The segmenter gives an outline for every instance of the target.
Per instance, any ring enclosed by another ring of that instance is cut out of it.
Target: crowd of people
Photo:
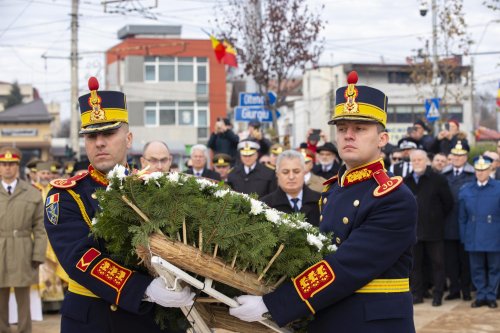
[[[218,119],[207,145],[192,145],[185,171],[175,166],[167,143],[158,140],[146,143],[140,158],[140,168],[149,172],[180,172],[221,182],[235,191],[255,195],[269,206],[287,213],[302,213],[308,222],[324,231],[334,231],[332,242],[339,247],[338,254],[310,268],[332,273],[324,285],[320,284],[317,291],[329,295],[334,291],[350,301],[343,301],[346,307],[354,306],[361,294],[380,292],[370,282],[382,278],[407,286],[412,298],[410,303],[418,304],[431,297],[433,306],[440,306],[443,300],[461,299],[472,302],[472,291],[477,292],[471,307],[487,306],[496,309],[500,276],[500,140],[495,151],[485,151],[468,164],[470,148],[465,134],[459,130],[459,123],[451,119],[435,137],[425,121],[417,120],[395,147],[389,144],[385,118],[374,117],[373,110],[360,117],[345,108],[358,107],[355,100],[367,98],[367,103],[374,103],[372,97],[386,96],[373,88],[357,86],[356,95],[344,102],[344,89],[337,97],[337,105],[331,124],[337,125],[337,141],[330,141],[322,131],[309,129],[306,141],[297,147],[285,147],[266,138],[260,122],[251,121],[245,134],[236,134],[229,119]],[[89,83],[90,93],[80,98],[82,128],[88,160],[62,166],[56,162],[36,160],[21,166],[21,152],[14,147],[0,147],[0,175],[3,187],[0,191],[0,240],[4,245],[0,253],[6,264],[0,267],[0,332],[8,332],[8,299],[12,287],[17,301],[20,332],[31,332],[29,290],[32,285],[38,285],[44,302],[61,302],[67,292],[62,308],[62,332],[85,332],[105,324],[112,328],[95,331],[103,332],[136,328],[150,332],[163,331],[154,323],[151,303],[167,307],[191,306],[194,295],[190,290],[172,291],[165,289],[163,281],[128,269],[107,254],[103,242],[88,236],[93,217],[98,209],[94,191],[107,185],[105,174],[117,164],[125,165],[132,140],[123,93],[99,91]],[[231,312],[238,318],[249,321],[261,319],[266,311],[281,325],[318,307],[321,314],[313,327],[319,329],[332,320],[325,317],[334,307],[332,299],[314,298],[295,285],[298,296],[289,304],[281,304],[295,289],[287,285],[262,298],[239,298],[241,307]],[[370,248],[375,240],[387,248],[385,252]],[[372,257],[373,272],[360,264]],[[108,108],[116,110],[102,121],[102,113]],[[395,328],[410,327],[409,321],[389,326]],[[405,232],[398,234],[397,229],[404,219]],[[26,180],[20,179],[22,166],[26,168]],[[357,227],[371,223],[376,226],[365,229]],[[347,96],[354,83],[350,82],[345,92]],[[340,320],[341,310],[331,318]],[[365,247],[356,247],[355,242],[364,242]],[[93,112],[90,118],[82,116],[88,111]],[[402,311],[401,316],[406,318],[410,313]],[[362,260],[367,251],[374,251]]]

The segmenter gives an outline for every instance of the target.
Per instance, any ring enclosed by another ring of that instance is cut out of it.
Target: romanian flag
[[[233,67],[237,67],[236,51],[232,45],[226,41],[222,42],[222,43],[211,34],[210,37],[215,54],[216,57],[219,63],[222,63]]]
[[[500,81],[499,83],[499,87],[497,91],[497,95],[496,102],[498,108],[500,108]]]

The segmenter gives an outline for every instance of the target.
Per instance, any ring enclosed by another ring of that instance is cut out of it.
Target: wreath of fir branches
[[[237,257],[234,267],[239,270],[250,272],[260,275],[264,273],[266,285],[272,285],[284,277],[294,277],[335,249],[331,244],[330,235],[322,235],[317,227],[303,221],[303,214],[286,214],[271,208],[251,196],[232,191],[222,184],[180,173],[159,173],[131,174],[122,166],[117,166],[107,175],[110,182],[106,190],[98,190],[97,197],[101,209],[94,217],[92,231],[95,236],[105,240],[107,249],[114,257],[133,268],[145,272],[145,268],[139,264],[136,248],[148,246],[148,237],[153,233],[161,233],[173,240],[179,240],[185,222],[188,244],[198,247],[200,227],[203,231],[202,252],[212,255],[217,246],[217,257],[229,263]],[[133,203],[150,221],[145,224],[144,219],[129,205],[125,201]],[[282,250],[270,267],[265,270],[270,260],[277,252],[281,245]]]

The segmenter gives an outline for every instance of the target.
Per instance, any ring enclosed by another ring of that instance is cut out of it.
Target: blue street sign
[[[259,93],[246,93],[243,92],[239,93],[239,106],[254,107],[262,106],[266,105],[266,101],[264,96]],[[273,105],[276,101],[276,96],[274,92],[269,92],[267,93],[269,100],[269,105]]]
[[[261,107],[243,107],[235,107],[234,112],[235,117],[235,121],[248,121],[257,120],[261,122],[272,122],[272,111]],[[277,110],[277,118],[280,118],[280,114]]]
[[[431,99],[426,99],[425,101],[426,117],[428,121],[432,122],[438,120],[440,117],[439,105],[440,103],[440,98],[433,98]]]

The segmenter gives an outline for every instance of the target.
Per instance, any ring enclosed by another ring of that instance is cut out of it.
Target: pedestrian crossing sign
[[[440,98],[432,98],[430,99],[426,99],[425,101],[426,117],[428,121],[435,121],[439,119],[440,117],[439,105],[440,103]]]

